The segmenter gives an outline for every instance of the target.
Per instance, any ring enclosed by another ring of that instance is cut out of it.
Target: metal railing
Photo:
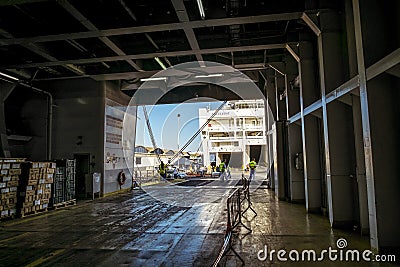
[[[232,238],[234,230],[240,223],[247,229],[251,232],[251,229],[244,225],[241,221],[241,207],[240,188],[236,188],[229,196],[227,199],[227,222],[224,243],[219,253],[212,266],[217,267],[221,259],[231,250],[234,254],[242,263],[244,266],[244,261],[236,251],[233,247],[232,242]]]
[[[145,169],[135,168],[134,171],[134,179],[133,183],[135,182],[141,187],[143,183],[144,184],[153,182],[157,182],[160,181],[160,177],[157,171],[155,170],[149,170]]]
[[[242,181],[243,185],[242,188],[237,188],[228,196],[227,201],[227,219],[226,230],[223,244],[219,252],[217,257],[214,261],[212,266],[215,267],[219,265],[219,263],[224,256],[226,256],[229,251],[232,251],[237,258],[241,261],[242,265],[245,265],[244,261],[241,257],[235,250],[232,243],[235,231],[236,228],[240,225],[248,231],[247,235],[253,231],[242,222],[242,218],[245,212],[246,212],[250,209],[257,215],[256,211],[251,207],[250,194],[250,181],[242,175]],[[242,205],[247,199],[247,208],[242,212]]]

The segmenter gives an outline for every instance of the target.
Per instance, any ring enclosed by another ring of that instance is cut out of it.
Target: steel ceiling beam
[[[107,37],[112,36],[133,34],[179,30],[186,28],[197,28],[212,27],[225,26],[233,24],[241,24],[258,23],[280,21],[301,19],[303,12],[295,12],[293,13],[287,13],[253,16],[229,18],[182,22],[178,23],[165,24],[142,26],[131,27],[102,30],[82,32],[59,34],[31,37],[7,39],[0,39],[0,46],[30,43],[40,42],[59,41],[70,39],[79,39],[90,38]]]
[[[303,13],[301,17],[301,18],[310,28],[316,35],[316,36],[320,36],[321,34],[321,30],[319,28],[309,16],[305,13]]]
[[[368,81],[387,71],[394,66],[400,63],[400,47],[394,51],[366,69],[366,81]],[[359,75],[352,78],[336,88],[336,89],[326,95],[326,102],[327,104],[344,96],[348,94],[355,89],[359,87]],[[321,100],[317,100],[317,101],[309,105],[305,110],[307,109],[308,114],[322,107]],[[289,123],[292,123],[300,119],[300,113],[298,113],[289,118]],[[357,95],[357,93],[354,94]]]
[[[98,31],[98,28],[91,22],[78,10],[73,6],[66,0],[58,0],[57,3],[61,6],[76,19],[85,27],[89,30],[94,31]],[[120,48],[107,37],[99,37],[100,40],[108,47],[119,56],[123,56],[126,55]],[[144,71],[137,64],[130,59],[128,59],[125,61],[135,69],[139,71]]]
[[[45,67],[55,66],[69,64],[86,64],[104,62],[114,61],[118,61],[130,59],[150,59],[156,57],[186,56],[194,53],[205,54],[211,54],[227,52],[249,51],[277,49],[282,49],[286,48],[286,44],[269,44],[265,45],[244,46],[238,47],[227,47],[206,49],[194,50],[175,51],[167,52],[159,52],[144,54],[117,56],[106,57],[92,58],[69,60],[50,62],[32,63],[24,64],[20,64],[5,66],[0,66],[4,69],[24,68]]]
[[[189,22],[189,18],[183,0],[172,0],[172,3],[174,7],[175,11],[180,22],[184,23]],[[183,29],[188,40],[190,46],[193,51],[200,51],[200,48],[194,32],[193,27],[184,27]],[[203,58],[201,54],[195,52],[196,58],[199,61],[203,61]]]
[[[132,19],[136,22],[137,22],[137,18],[130,8],[127,6],[124,0],[119,0],[119,1],[121,5]],[[157,51],[160,51],[160,48],[156,43],[151,37],[148,33],[144,33],[145,36],[148,40],[154,47]],[[172,65],[168,59],[169,58],[164,57],[164,59],[170,67]]]
[[[400,78],[400,65],[397,65],[393,67],[386,71],[386,73],[390,74],[398,78]]]
[[[0,6],[5,6],[16,5],[29,3],[46,2],[50,0],[3,0],[1,1],[0,2]]]
[[[160,71],[158,70],[154,71],[132,72],[124,72],[112,73],[92,75],[87,75],[79,77],[75,76],[65,77],[47,78],[37,79],[37,81],[41,81],[62,80],[66,79],[87,78],[91,78],[98,81],[119,80],[130,80],[150,77],[158,73]],[[254,63],[252,64],[245,64],[235,65],[235,69],[242,71],[251,71],[264,69],[269,67],[261,63]],[[213,69],[210,71],[224,72],[220,70]]]
[[[400,48],[399,48],[394,51],[377,62],[371,66],[367,68],[366,73],[367,79],[369,80],[375,77],[397,65],[400,64]]]
[[[153,71],[133,72],[128,72],[116,73],[106,74],[90,75],[90,79],[91,78],[97,81],[119,80],[130,80],[135,79],[146,78],[150,77],[159,72],[158,70],[157,71]]]
[[[40,56],[50,61],[51,62],[56,62],[59,60],[58,59],[50,55],[49,54],[49,53],[39,46],[35,44],[30,43],[28,44],[24,44],[21,46]],[[68,63],[70,64],[59,64],[68,70],[71,71],[76,74],[81,75],[85,75],[85,72],[77,66],[73,65],[73,63]],[[2,35],[7,38],[13,38],[13,35],[5,30],[0,28],[0,35]]]

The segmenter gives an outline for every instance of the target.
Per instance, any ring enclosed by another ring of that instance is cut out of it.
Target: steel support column
[[[288,73],[292,73],[291,79],[295,79],[298,66],[298,64],[291,64],[295,62],[285,64],[285,72],[284,76],[285,82],[285,97],[287,125],[288,137],[288,152],[286,156],[288,167],[287,175],[288,173],[288,197],[292,203],[304,203],[305,198],[304,191],[305,190],[304,183],[304,176],[302,167],[298,164],[302,162],[297,161],[297,167],[296,164],[296,157],[300,157],[302,160],[302,133],[301,126],[297,124],[290,124],[288,120],[290,116],[290,111],[295,112],[301,108],[299,108],[300,102],[299,97],[297,94],[297,90],[290,88]],[[290,107],[293,110],[289,110]]]
[[[318,119],[312,115],[306,116],[305,111],[305,107],[312,103],[318,98],[319,94],[315,84],[314,64],[315,60],[313,56],[313,47],[311,43],[307,42],[302,42],[299,47],[301,61],[300,59],[301,71],[300,75],[301,81],[301,97],[300,101],[302,117],[303,143],[304,178],[305,194],[306,208],[308,212],[319,212],[321,209],[321,177],[320,154],[320,141]]]
[[[326,182],[327,197],[326,201],[328,205],[328,209],[329,219],[332,226],[333,223],[333,214],[332,209],[333,211],[332,198],[332,193],[331,183],[332,185],[331,176],[330,159],[329,140],[329,136],[327,114],[326,99],[325,76],[324,62],[323,51],[323,43],[322,36],[320,33],[317,38],[318,44],[318,52],[319,72],[320,78],[321,98],[321,102],[323,115],[322,117],[323,129],[323,133],[325,164],[325,176],[324,178]]]
[[[278,86],[278,82],[277,73],[275,69],[274,74],[274,80],[275,96],[276,112],[276,121],[279,121],[280,120],[279,111],[279,97]]]
[[[368,105],[366,71],[364,61],[363,45],[361,23],[359,0],[352,0],[353,6],[353,14],[355,29],[355,34],[356,48],[358,72],[359,76],[360,100],[363,131],[364,153],[365,157],[366,177],[367,184],[368,204],[369,217],[370,237],[371,249],[378,251],[379,246],[376,212],[375,187],[374,182],[373,157],[371,146],[371,138]]]
[[[350,95],[352,101],[353,121],[354,136],[355,158],[356,168],[355,173],[355,177],[357,181],[358,203],[359,214],[356,223],[358,223],[360,228],[359,230],[361,234],[369,234],[368,205],[367,188],[365,170],[365,165],[363,143],[362,120],[361,115],[360,96],[352,94],[354,95]],[[354,26],[352,0],[346,0],[345,3],[346,30],[347,34],[347,48],[349,57],[348,62],[349,68],[348,77],[357,77],[358,73],[356,48],[354,32],[355,31]],[[358,80],[357,82],[357,88],[358,86]]]

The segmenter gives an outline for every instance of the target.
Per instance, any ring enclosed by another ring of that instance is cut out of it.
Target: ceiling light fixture
[[[206,78],[217,77],[221,77],[225,75],[222,74],[211,74],[207,75],[196,75],[195,78]]]
[[[159,65],[160,65],[163,70],[166,70],[167,69],[165,65],[163,63],[158,57],[154,57],[154,58]]]
[[[197,0],[197,2],[199,9],[200,15],[202,19],[205,19],[205,12],[203,7],[202,0]]]
[[[143,82],[148,81],[166,81],[167,79],[167,77],[152,77],[150,78],[143,78],[139,80]]]
[[[17,81],[20,80],[18,78],[11,76],[2,72],[0,72],[0,76],[1,75],[7,78]]]

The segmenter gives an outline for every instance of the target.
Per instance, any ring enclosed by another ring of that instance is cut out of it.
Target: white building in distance
[[[217,165],[224,159],[228,160],[230,168],[242,168],[247,165],[251,158],[255,158],[257,163],[262,165],[266,165],[265,156],[267,148],[265,105],[263,100],[239,100],[235,101],[229,101],[214,117],[203,130],[201,134],[204,160],[204,164],[208,166],[214,161]],[[200,128],[210,118],[215,111],[208,108],[199,108],[199,120]]]

